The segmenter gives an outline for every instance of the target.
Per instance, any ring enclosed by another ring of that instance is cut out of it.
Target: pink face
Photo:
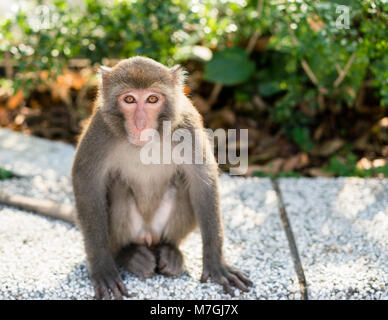
[[[150,140],[144,141],[140,140],[141,132],[147,129],[157,129],[158,124],[157,122],[158,116],[165,102],[165,98],[164,95],[157,91],[148,89],[132,89],[122,93],[118,99],[118,105],[125,118],[125,127],[129,137],[130,142],[137,145],[145,145]]]

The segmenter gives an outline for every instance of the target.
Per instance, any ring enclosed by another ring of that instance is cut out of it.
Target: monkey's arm
[[[243,291],[248,291],[248,287],[253,284],[245,275],[234,268],[226,264],[223,255],[223,235],[219,203],[218,180],[218,172],[216,163],[210,165],[195,165],[186,171],[189,176],[189,188],[190,200],[195,214],[198,220],[202,237],[203,245],[203,271],[201,279],[204,282],[211,278],[216,282],[222,285],[225,291],[234,296],[231,284]]]
[[[0,191],[0,203],[5,205],[17,207],[23,210],[36,212],[52,218],[58,219],[75,224],[75,210],[73,206],[62,204],[57,203],[49,200],[37,199],[30,197],[23,196],[19,195],[10,195]]]
[[[107,130],[102,130],[104,124],[100,123],[91,123],[77,150],[74,161],[72,171],[72,177],[77,213],[77,221],[83,235],[86,254],[89,265],[89,273],[95,292],[95,296],[98,300],[102,298],[109,299],[111,290],[117,300],[122,298],[122,294],[127,295],[126,290],[119,274],[110,249],[109,242],[108,228],[107,191],[107,178],[104,167],[104,162],[105,156],[108,152],[108,145],[107,140],[111,138],[107,134]],[[95,117],[92,121],[99,121],[99,117]]]

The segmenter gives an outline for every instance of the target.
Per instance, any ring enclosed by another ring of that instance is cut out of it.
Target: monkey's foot
[[[204,263],[203,275],[202,273],[201,282],[206,282],[210,278],[215,282],[221,284],[224,290],[232,296],[234,296],[234,293],[231,287],[232,285],[236,287],[240,290],[245,292],[249,291],[248,287],[252,286],[253,284],[248,278],[247,276],[233,267],[223,264],[216,264],[212,263],[207,266]]]
[[[182,254],[176,246],[165,244],[158,246],[158,254],[159,252],[157,268],[158,266],[158,272],[171,277],[175,277],[180,275],[183,271],[183,258]]]
[[[111,292],[115,299],[121,300],[123,296],[128,296],[128,293],[116,268],[113,264],[108,263],[104,263],[100,265],[98,270],[92,270],[90,278],[94,288],[95,295],[95,299],[99,299],[111,300]]]
[[[130,272],[143,279],[151,277],[155,275],[156,263],[156,258],[154,254],[147,246],[141,245],[132,244],[124,248],[123,248],[119,254],[118,259],[119,264],[126,268]]]

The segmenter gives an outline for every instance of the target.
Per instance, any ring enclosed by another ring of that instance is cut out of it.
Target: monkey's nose
[[[146,125],[146,120],[143,118],[137,118],[135,122],[136,126],[137,129],[140,130],[144,129]]]

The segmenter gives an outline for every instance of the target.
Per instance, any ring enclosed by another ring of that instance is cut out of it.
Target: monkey
[[[144,164],[140,158],[141,148],[152,141],[142,138],[142,133],[149,129],[160,133],[164,122],[169,120],[172,130],[185,129],[202,137],[202,149],[208,150],[209,142],[206,136],[201,115],[184,92],[185,71],[178,65],[170,68],[150,58],[135,56],[121,61],[112,68],[100,67],[100,83],[93,113],[82,133],[74,156],[71,173],[75,203],[75,209],[68,220],[75,221],[82,232],[89,273],[96,299],[121,299],[128,294],[118,270],[118,266],[143,279],[151,277],[157,273],[172,277],[180,276],[184,269],[183,256],[179,248],[183,239],[198,226],[201,232],[203,263],[201,281],[205,282],[209,279],[220,284],[226,292],[234,296],[233,286],[246,293],[253,284],[245,274],[225,262],[223,250],[223,233],[220,206],[218,174],[219,170],[213,153],[206,153],[206,161],[201,164],[178,164],[174,163]],[[68,218],[70,209],[66,208]]]

